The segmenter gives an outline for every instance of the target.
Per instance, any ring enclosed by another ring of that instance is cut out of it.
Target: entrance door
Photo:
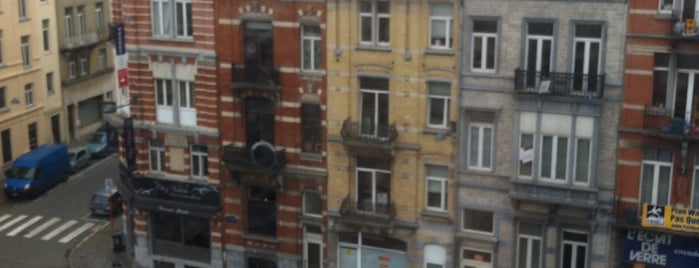
[[[51,117],[51,124],[53,140],[54,143],[59,143],[61,142],[60,131],[60,117],[59,115],[55,115]]]
[[[67,107],[68,115],[69,140],[70,138],[71,140],[75,139],[75,113],[74,115],[75,105],[72,104]]]
[[[305,237],[304,240],[304,268],[322,268],[322,244],[319,238],[311,237]]]
[[[37,124],[36,123],[32,123],[28,125],[29,146],[31,150],[37,147],[38,145]]]

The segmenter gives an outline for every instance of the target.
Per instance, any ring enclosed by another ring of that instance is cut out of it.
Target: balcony
[[[395,207],[393,203],[385,204],[366,204],[356,201],[353,198],[347,197],[342,200],[340,209],[341,221],[348,224],[363,226],[370,226],[374,227],[387,228],[391,227],[394,222],[395,214]]]
[[[345,120],[344,119],[341,131],[342,143],[349,152],[356,155],[370,156],[388,158],[392,158],[396,145],[396,141],[398,133],[395,124],[380,126],[369,126],[360,124],[360,122],[352,121],[349,118]]]
[[[592,209],[596,208],[598,204],[597,197],[597,190],[580,186],[572,186],[549,183],[540,183],[518,179],[514,179],[510,181],[510,187],[509,196],[514,200],[565,206]]]
[[[234,96],[238,98],[253,97],[264,97],[273,100],[280,100],[282,89],[280,82],[280,72],[277,68],[273,68],[259,65],[254,65],[246,66],[242,64],[232,64],[232,81],[231,86]]]
[[[223,166],[233,172],[261,175],[273,175],[280,174],[286,165],[285,150],[276,150],[271,144],[264,142],[259,142],[247,147],[236,147],[231,144],[224,146],[224,153],[222,157]]]
[[[645,106],[645,115],[643,119],[643,128],[645,134],[655,135],[668,138],[673,138],[685,140],[686,139],[690,139],[694,140],[699,139],[699,135],[697,135],[696,126],[699,119],[693,117],[693,122],[691,124],[682,118],[676,117],[672,109],[668,109],[655,106]]]
[[[601,99],[603,96],[605,77],[604,75],[565,73],[529,71],[517,68],[515,71],[514,89],[517,94],[522,95],[553,96],[577,98],[589,100],[594,99]]]
[[[66,37],[61,40],[60,46],[61,50],[68,50],[80,48],[89,46],[97,44],[100,40],[98,36],[97,32],[90,32],[83,35],[78,35],[71,37]]]
[[[672,36],[673,40],[699,40],[699,29],[697,26],[697,20],[699,17],[699,11],[695,11],[692,4],[692,9],[686,8],[684,10],[674,13],[673,16],[677,22],[672,24],[671,28]]]

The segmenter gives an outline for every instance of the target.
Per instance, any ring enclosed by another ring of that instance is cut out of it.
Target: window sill
[[[446,56],[451,56],[455,55],[453,49],[439,48],[429,48],[425,50],[425,55],[429,55]]]
[[[21,18],[20,17],[19,22],[22,23],[30,21],[30,18],[29,17],[23,17],[25,18]]]
[[[311,224],[322,225],[322,217],[314,216],[303,215],[301,218],[301,223],[306,224]]]
[[[322,79],[322,78],[324,75],[324,71],[322,70],[307,70],[301,69],[297,74],[298,76],[311,78],[315,78]]]
[[[195,43],[194,39],[192,38],[180,38],[174,37],[176,38],[161,36],[153,36],[148,39],[149,41],[160,42],[170,42],[189,43]]]
[[[368,45],[365,45],[361,44],[356,47],[356,50],[361,51],[367,51],[386,52],[392,52],[392,48],[389,46]]]
[[[451,131],[450,129],[446,127],[442,128],[428,126],[424,128],[423,127],[422,133],[425,134],[433,134],[437,135],[438,134],[442,134],[447,133]]]
[[[301,160],[316,161],[322,161],[323,155],[322,157],[322,153],[303,152],[301,152],[300,151],[299,156]]]
[[[249,240],[254,240],[269,243],[275,243],[275,244],[279,242],[278,238],[273,236],[263,235],[257,234],[253,234],[245,233],[243,236],[244,239]]]
[[[445,211],[439,211],[426,209],[422,209],[421,216],[435,219],[448,222],[448,223],[452,223],[452,220],[449,214]]]
[[[673,20],[673,18],[672,13],[659,13],[655,15],[654,14],[654,19],[661,20]]]
[[[10,109],[6,107],[2,107],[1,109],[0,107],[0,114],[8,113],[10,110]]]

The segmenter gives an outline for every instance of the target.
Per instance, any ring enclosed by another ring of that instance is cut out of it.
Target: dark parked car
[[[108,148],[107,133],[102,130],[98,130],[93,132],[89,138],[87,142],[86,147],[90,153],[93,158],[103,157],[107,156],[110,152]]]
[[[102,189],[93,195],[90,206],[91,213],[95,215],[112,216],[117,215],[122,212],[122,197],[116,189],[106,190],[108,189]]]
[[[90,152],[88,151],[86,147],[76,147],[74,148],[70,148],[68,151],[70,159],[71,173],[75,173],[79,170],[87,166],[89,163],[91,156]]]

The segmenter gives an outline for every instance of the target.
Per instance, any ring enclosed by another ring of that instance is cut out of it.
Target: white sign
[[[109,190],[113,190],[114,188],[113,180],[109,178],[106,178],[105,181],[105,189],[109,191]]]
[[[115,56],[116,70],[128,69],[128,55],[126,54],[122,54],[124,55],[117,55]]]

